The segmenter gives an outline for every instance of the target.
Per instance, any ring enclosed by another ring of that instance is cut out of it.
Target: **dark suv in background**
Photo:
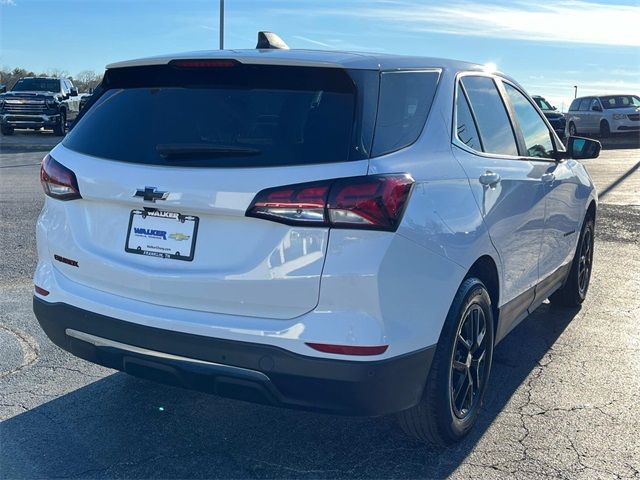
[[[73,121],[79,110],[79,98],[77,90],[69,79],[63,78],[33,77],[26,77],[17,81],[11,90],[0,95],[0,123],[2,135],[12,135],[15,128],[50,129],[57,135],[65,135],[67,122]]]
[[[541,110],[555,131],[561,139],[564,139],[566,135],[566,120],[564,115],[560,112],[543,97],[538,95],[533,95],[532,98],[537,105]]]

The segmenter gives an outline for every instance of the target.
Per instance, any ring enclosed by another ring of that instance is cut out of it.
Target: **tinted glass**
[[[580,101],[579,111],[586,111],[590,110],[591,98],[585,98]]]
[[[106,72],[101,97],[88,109],[63,142],[66,147],[79,152],[103,158],[136,163],[201,167],[236,167],[285,165],[336,162],[366,157],[369,144],[358,134],[362,131],[354,81],[345,70],[303,67],[238,65],[231,67],[184,69],[168,66],[123,68]]]
[[[489,77],[465,76],[462,80],[476,118],[485,152],[508,155],[517,156],[518,152],[514,135],[507,112],[493,80]]]
[[[570,111],[578,110],[581,99],[575,99],[571,104],[569,108]]]
[[[545,110],[554,110],[553,106],[550,104],[544,99],[540,97],[534,97],[533,99],[540,109]]]
[[[56,79],[38,78],[27,78],[18,80],[12,89],[12,91],[40,91],[61,92],[60,81]]]
[[[469,147],[478,151],[482,151],[482,147],[479,139],[479,135],[464,93],[460,87],[458,88],[456,103],[456,128],[458,139]]]
[[[504,83],[505,89],[515,112],[516,118],[522,132],[527,150],[527,156],[534,157],[549,158],[553,157],[554,149],[549,130],[541,117],[525,96],[511,85]]]
[[[602,104],[605,109],[621,108],[634,107],[640,107],[640,97],[633,95],[617,95],[613,96],[608,96],[600,97]]]
[[[372,154],[376,156],[395,151],[414,143],[422,131],[432,103],[439,77],[439,72],[383,72],[381,76],[379,105]]]

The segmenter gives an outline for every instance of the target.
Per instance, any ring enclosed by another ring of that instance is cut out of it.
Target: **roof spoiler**
[[[256,49],[289,49],[288,45],[276,34],[272,32],[260,31],[258,34],[258,39]]]

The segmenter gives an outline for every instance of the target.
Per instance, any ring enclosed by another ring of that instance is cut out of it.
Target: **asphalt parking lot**
[[[586,162],[600,193],[595,264],[589,295],[582,309],[560,309],[544,304],[497,347],[491,381],[479,427],[460,445],[447,449],[432,449],[405,439],[392,417],[374,419],[348,418],[285,410],[229,400],[143,381],[79,360],[54,346],[40,329],[31,311],[32,275],[36,262],[34,225],[43,200],[37,166],[47,147],[59,140],[45,134],[18,135],[0,145],[0,286],[0,478],[443,478],[640,478],[640,237],[640,149],[617,148],[603,151],[600,158]]]

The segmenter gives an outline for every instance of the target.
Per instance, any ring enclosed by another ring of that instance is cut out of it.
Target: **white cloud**
[[[483,2],[472,3],[467,0],[454,0],[446,3],[429,4],[414,2],[383,2],[376,5],[358,3],[350,8],[323,8],[306,12],[313,15],[350,16],[375,21],[386,27],[417,32],[428,32],[457,35],[513,39],[541,42],[572,43],[625,46],[640,46],[640,29],[637,22],[640,17],[640,6],[586,2],[582,0],[553,0],[542,2],[535,0],[515,0],[509,3]]]
[[[335,48],[329,44],[306,37],[297,35],[293,35],[293,38],[295,38],[314,45],[321,46],[327,48]]]
[[[13,6],[17,5],[16,4],[15,0],[0,0],[0,5]]]

